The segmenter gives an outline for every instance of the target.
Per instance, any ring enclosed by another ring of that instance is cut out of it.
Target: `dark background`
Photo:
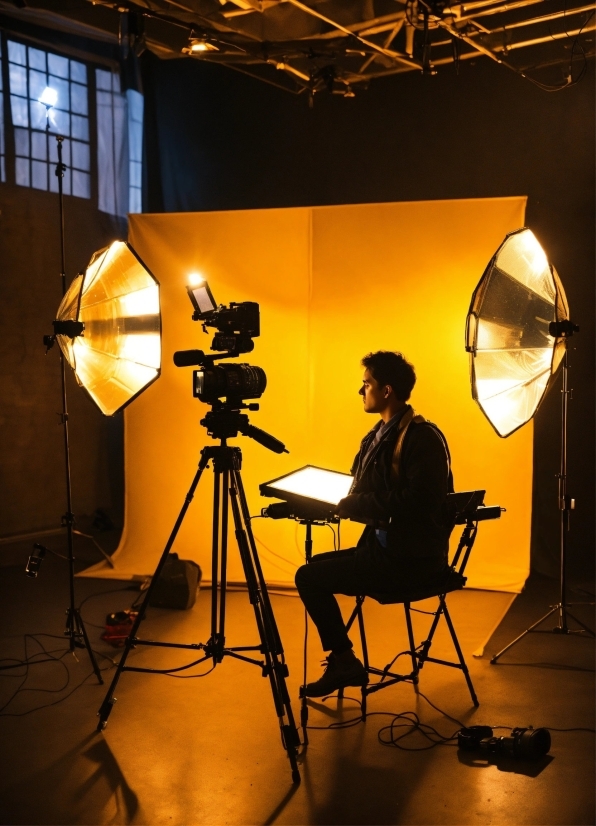
[[[436,77],[407,74],[379,80],[352,99],[319,94],[310,110],[305,96],[297,97],[223,67],[186,60],[160,61],[147,52],[142,59],[145,100],[145,154],[144,209],[151,212],[236,209],[393,201],[528,195],[527,224],[533,229],[561,275],[580,334],[571,341],[569,455],[569,491],[578,501],[569,542],[570,572],[576,581],[588,582],[594,575],[594,77],[593,63],[580,84],[559,93],[548,93],[487,60],[445,69]],[[4,391],[3,413],[4,503],[10,504],[2,520],[2,535],[49,526],[64,509],[60,427],[56,425],[59,396],[57,353],[44,357],[40,336],[48,331],[60,298],[56,198],[8,184],[0,185],[0,252],[3,264],[1,371]],[[89,513],[100,506],[121,519],[122,485],[121,415],[105,420],[81,390],[72,391],[75,513]],[[558,569],[557,479],[560,439],[560,377],[535,418],[532,569],[556,577]],[[97,249],[123,232],[110,218],[77,199],[67,198],[68,273],[72,276]]]

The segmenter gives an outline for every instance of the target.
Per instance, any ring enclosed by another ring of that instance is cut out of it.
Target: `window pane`
[[[142,208],[141,189],[131,187],[129,191],[129,213],[138,213],[142,212]]]
[[[72,170],[72,194],[77,197],[90,198],[90,178],[89,174],[76,170]]]
[[[11,41],[8,41],[8,46],[9,62],[15,63],[26,66],[26,47],[22,44]]]
[[[71,141],[67,139],[62,141],[62,149],[63,163],[69,167],[71,164]],[[57,142],[53,136],[51,136],[49,142],[49,149],[50,161],[55,164],[58,162],[57,146]]]
[[[31,127],[37,129],[44,130],[46,127],[47,115],[47,111],[45,106],[37,101],[30,101],[30,105]],[[50,123],[50,129],[52,125],[52,121],[57,111],[51,108],[49,115]]]
[[[29,133],[27,129],[15,128],[14,132],[15,146],[15,154],[25,157],[29,157],[30,152],[29,137]]]
[[[84,140],[89,142],[89,123],[87,118],[76,115],[71,115],[71,123],[72,137]]]
[[[50,113],[50,131],[61,135],[68,136],[70,133],[70,115],[66,112],[54,108]]]
[[[87,70],[85,65],[79,62],[71,60],[70,63],[70,76],[71,80],[79,83],[86,84],[87,82]]]
[[[15,160],[15,164],[16,184],[24,186],[29,186],[30,182],[29,169],[29,160],[24,158],[17,158]]]
[[[41,96],[45,88],[48,86],[47,77],[45,73],[35,70],[29,70],[29,97],[34,100],[38,100]]]
[[[38,160],[47,160],[47,143],[46,134],[42,132],[31,132],[31,157]]]
[[[38,69],[44,72],[46,71],[46,53],[43,51],[30,47],[29,47],[28,51],[29,57],[29,64],[30,68]]]
[[[141,180],[142,164],[138,162],[130,162],[130,178],[129,183],[131,187],[141,188]]]
[[[16,97],[11,95],[11,109],[13,124],[16,126],[22,126],[27,127],[29,123],[28,117],[27,100],[24,98]]]
[[[2,182],[5,182],[6,180],[5,157],[1,157],[0,160],[0,178]]]
[[[68,59],[54,54],[48,53],[48,68],[50,73],[56,76],[63,78],[68,79],[69,75],[68,70],[69,63]]]
[[[98,116],[100,115],[99,108],[101,107],[105,107],[111,111],[112,105],[112,97],[111,93],[103,91],[97,91],[96,96],[96,100],[98,108]]]
[[[64,175],[62,179],[63,192],[66,196],[71,194],[71,170],[67,168],[64,172]],[[58,178],[55,174],[55,170],[52,166],[50,169],[50,192],[58,192]]]
[[[58,94],[56,105],[57,108],[63,110],[70,110],[69,82],[51,75],[49,76],[49,86],[54,89],[55,89]]]
[[[120,75],[117,73],[112,73],[112,88],[113,92],[117,93],[121,93]]]
[[[71,111],[83,115],[88,115],[88,100],[87,87],[75,83],[71,83]]]
[[[32,161],[32,187],[37,189],[48,190],[48,174],[47,163],[36,161]]]
[[[90,145],[76,141],[72,141],[72,166],[80,170],[89,171],[90,167],[89,146]]]
[[[96,89],[101,90],[111,91],[111,81],[112,73],[101,69],[96,69]]]
[[[25,97],[27,96],[27,83],[26,70],[24,67],[13,64],[9,64],[9,80],[11,93]]]

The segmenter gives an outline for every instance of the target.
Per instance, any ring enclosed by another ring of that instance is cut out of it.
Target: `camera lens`
[[[194,382],[193,395],[205,403],[214,403],[217,399],[225,397],[229,400],[255,399],[260,397],[265,390],[267,381],[265,372],[262,368],[245,364],[228,364],[224,365],[217,365],[210,369],[194,371]]]

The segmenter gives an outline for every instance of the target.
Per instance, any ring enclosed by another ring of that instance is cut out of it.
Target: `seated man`
[[[432,424],[414,413],[408,401],[416,380],[414,369],[400,353],[380,351],[363,357],[364,376],[361,390],[365,412],[379,414],[381,419],[363,439],[351,471],[354,477],[352,492],[339,503],[337,511],[341,518],[350,518],[367,524],[356,548],[316,555],[309,564],[298,568],[295,582],[302,600],[319,633],[324,651],[330,651],[323,677],[305,686],[304,694],[309,697],[324,696],[342,687],[367,685],[368,677],[363,665],[354,654],[335,594],[355,595],[392,591],[406,594],[438,577],[446,566],[451,525],[445,515],[446,496],[453,488],[447,444],[441,432]]]

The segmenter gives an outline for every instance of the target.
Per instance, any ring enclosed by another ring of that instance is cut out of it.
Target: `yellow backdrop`
[[[163,376],[125,410],[125,527],[113,570],[101,565],[87,571],[87,575],[125,577],[152,573],[194,475],[201,447],[210,441],[199,422],[208,408],[192,396],[192,370],[173,367],[172,354],[176,349],[208,349],[211,340],[191,318],[192,309],[185,290],[188,273],[196,270],[208,278],[217,302],[253,300],[261,305],[261,333],[254,352],[242,359],[265,368],[269,382],[259,412],[251,414],[252,423],[269,431],[286,443],[291,454],[278,456],[243,436],[238,440],[244,455],[243,478],[252,514],[271,501],[259,497],[258,484],[309,463],[347,472],[360,441],[376,419],[363,413],[359,390],[362,372],[360,357],[375,349],[400,349],[416,366],[418,381],[411,400],[416,410],[437,423],[447,436],[452,452],[456,489],[486,488],[486,502],[508,508],[500,522],[482,524],[468,570],[469,586],[519,592],[529,572],[532,469],[532,423],[505,440],[499,439],[471,398],[468,357],[464,349],[464,325],[471,294],[488,261],[506,233],[524,224],[525,197],[510,198],[181,214],[131,215],[130,242],[160,282],[163,326]],[[253,522],[265,575],[270,583],[290,583],[303,557],[304,528],[292,522],[258,519]],[[209,579],[212,476],[206,471],[174,549],[183,558],[196,559]],[[244,580],[233,534],[228,573],[230,581]],[[331,530],[315,529],[315,553],[332,548]],[[342,548],[354,543],[362,527],[343,522]]]

